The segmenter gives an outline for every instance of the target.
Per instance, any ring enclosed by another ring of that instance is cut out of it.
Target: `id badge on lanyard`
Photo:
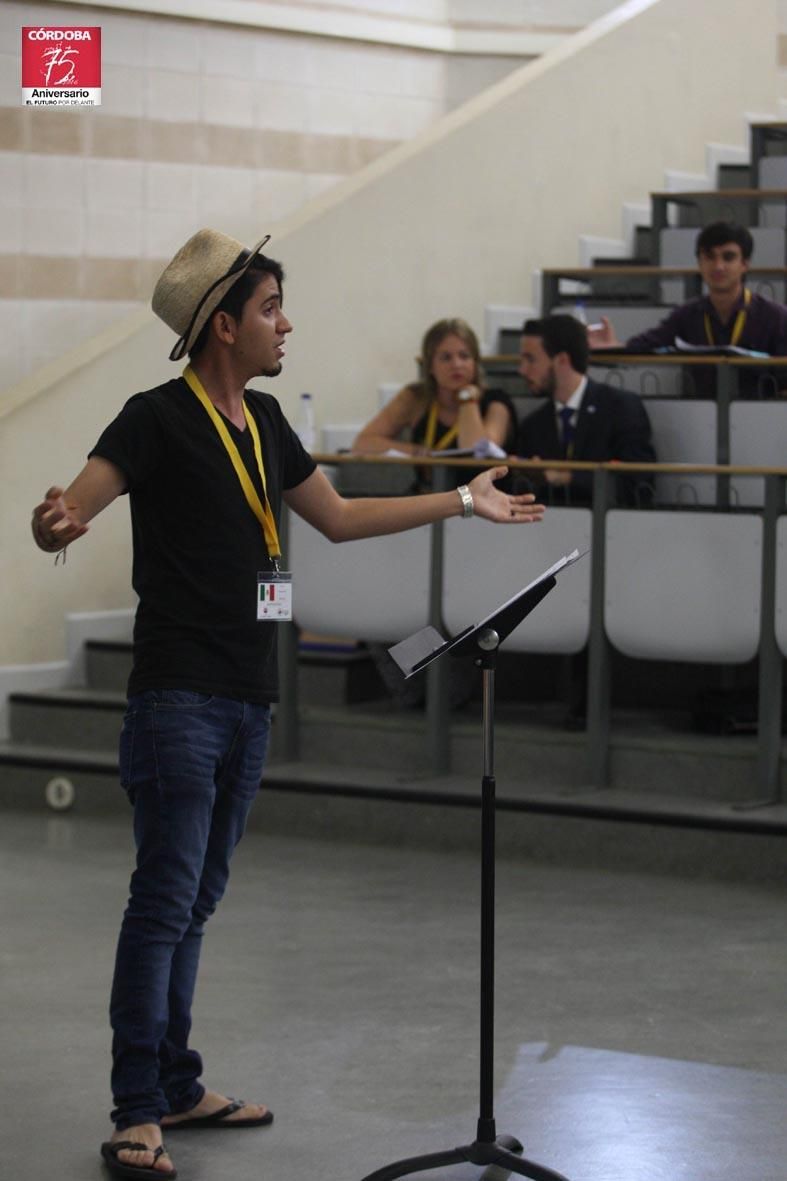
[[[257,619],[263,621],[284,622],[292,620],[292,573],[275,570],[259,572],[257,576]]]

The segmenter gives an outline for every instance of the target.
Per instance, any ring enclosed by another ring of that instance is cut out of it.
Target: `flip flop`
[[[101,1154],[107,1168],[114,1176],[122,1178],[145,1179],[149,1181],[161,1181],[165,1178],[174,1180],[177,1176],[177,1171],[165,1172],[150,1166],[136,1166],[121,1162],[117,1158],[118,1153],[123,1150],[152,1151],[154,1156],[154,1164],[162,1156],[167,1154],[166,1148],[162,1145],[154,1149],[149,1146],[138,1142],[127,1141],[103,1142],[101,1148]]]
[[[229,1129],[251,1127],[257,1127],[269,1125],[273,1122],[273,1112],[269,1110],[262,1116],[235,1120],[230,1120],[226,1118],[246,1106],[246,1101],[231,1099],[227,1105],[211,1114],[170,1123],[162,1123],[168,1134],[173,1131],[213,1128]]]

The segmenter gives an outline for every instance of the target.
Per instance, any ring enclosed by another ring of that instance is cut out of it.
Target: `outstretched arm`
[[[405,497],[344,499],[338,495],[319,467],[303,483],[283,494],[289,507],[332,541],[338,542],[399,532],[444,519],[463,515],[463,504],[456,490]],[[510,524],[539,521],[543,515],[544,505],[535,504],[533,494],[510,496],[495,488],[493,481],[503,478],[508,470],[505,466],[485,470],[473,479],[469,486],[473,501],[475,514],[491,521]]]
[[[34,507],[31,524],[34,539],[39,548],[50,553],[60,551],[87,532],[89,521],[126,489],[125,477],[118,467],[107,460],[94,455],[65,491],[57,485],[48,490],[42,503]]]

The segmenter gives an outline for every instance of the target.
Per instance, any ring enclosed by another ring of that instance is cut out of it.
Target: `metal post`
[[[560,300],[560,275],[543,271],[541,283],[542,289],[542,305],[541,314],[545,316],[549,314],[555,306],[557,306]]]
[[[436,774],[443,774],[450,769],[451,739],[450,732],[449,684],[451,671],[449,660],[437,660],[427,669],[426,708],[427,739],[430,769]],[[430,585],[429,600],[429,624],[441,632],[443,627],[442,618],[444,535],[444,522],[438,521],[431,525]],[[434,465],[433,470],[433,486],[436,491],[448,490],[451,469]]]
[[[589,782],[596,787],[606,786],[609,779],[610,692],[610,661],[609,646],[604,627],[606,514],[609,491],[609,473],[600,467],[593,473],[593,492],[591,562],[590,625],[587,694],[587,745]]]
[[[716,364],[717,384],[717,464],[728,465],[730,460],[730,410],[731,402],[738,395],[739,375],[737,368],[726,363]],[[726,510],[730,505],[730,476],[717,476],[717,508]]]
[[[661,196],[652,196],[651,201],[651,263],[656,266],[660,266],[660,231],[668,226],[667,199]]]
[[[765,480],[765,500],[763,517],[762,571],[759,662],[758,716],[758,784],[763,793],[765,803],[783,803],[780,779],[782,712],[782,659],[775,635],[777,544],[777,522],[785,504],[785,478],[770,474]]]
[[[297,682],[298,630],[294,622],[278,624],[278,655],[280,690],[280,700],[276,710],[276,737],[277,751],[282,760],[293,761],[300,757]],[[282,550],[286,561],[289,547],[289,509],[283,505],[279,527]]]
[[[478,1139],[483,1142],[494,1142],[496,1135],[493,1104],[494,1098],[494,983],[495,949],[495,789],[493,743],[494,692],[495,672],[493,662],[483,668],[484,736],[484,774],[482,784],[482,870],[481,893],[481,991],[480,1014],[480,1108],[478,1126]]]
[[[764,128],[760,125],[753,124],[750,128],[750,146],[751,154],[749,187],[756,190],[759,186],[759,166],[760,160],[765,154],[765,141]]]

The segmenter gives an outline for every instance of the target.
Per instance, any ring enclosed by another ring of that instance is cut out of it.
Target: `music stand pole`
[[[509,601],[495,615],[440,646],[435,644],[443,639],[434,629],[425,629],[402,644],[431,645],[432,652],[412,665],[408,675],[449,651],[455,656],[473,655],[474,662],[483,672],[483,769],[481,803],[482,822],[481,855],[481,976],[480,999],[480,1108],[475,1142],[440,1152],[403,1159],[383,1167],[366,1176],[362,1181],[391,1181],[404,1176],[462,1162],[484,1166],[493,1165],[533,1181],[569,1181],[566,1177],[547,1167],[522,1157],[523,1146],[514,1136],[497,1135],[493,1105],[494,1079],[494,968],[495,946],[495,833],[494,704],[496,660],[500,644],[513,629],[554,586],[556,580],[551,571],[513,600]]]

